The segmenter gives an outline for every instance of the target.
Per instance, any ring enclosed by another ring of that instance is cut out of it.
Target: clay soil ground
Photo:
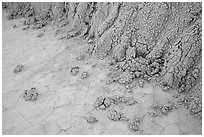
[[[2,69],[3,73],[2,106],[2,129],[3,134],[201,134],[201,125],[199,121],[190,116],[185,108],[181,105],[176,97],[179,94],[175,91],[163,91],[154,83],[145,83],[143,88],[139,87],[137,79],[133,83],[133,89],[132,93],[125,92],[125,87],[115,83],[107,84],[107,77],[110,67],[106,60],[102,60],[98,59],[92,55],[87,54],[87,49],[90,45],[79,39],[65,40],[60,40],[55,36],[56,29],[53,24],[36,30],[31,29],[23,30],[24,26],[20,24],[23,18],[11,20],[6,19],[7,13],[4,11],[2,25],[2,49],[3,65]],[[127,97],[132,97],[138,102],[130,106],[123,104],[114,104],[104,110],[97,110],[93,105],[99,96],[111,97],[115,95],[119,95]],[[22,95],[26,89],[29,89],[35,86],[40,96],[36,101],[25,101]],[[108,118],[109,110],[116,110],[124,115],[130,121],[113,121]],[[159,105],[161,106],[169,103],[174,104],[174,108],[165,115],[153,107]],[[135,118],[140,118],[141,120],[137,125],[138,131],[131,130],[128,124]],[[98,120],[94,123],[88,123],[85,117],[89,114]],[[17,74],[13,72],[15,67],[20,64],[24,65],[23,70]],[[79,67],[79,73],[74,76],[70,73],[71,67]],[[88,72],[89,76],[83,79],[81,77],[82,72]],[[86,55],[82,61],[76,59],[79,55]],[[37,37],[41,33],[45,34],[41,37]],[[15,23],[16,27],[12,28]]]

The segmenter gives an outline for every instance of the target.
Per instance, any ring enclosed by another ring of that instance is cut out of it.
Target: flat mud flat
[[[5,135],[202,135],[202,86],[199,74],[201,74],[201,65],[199,59],[201,51],[199,45],[196,45],[192,39],[198,39],[197,34],[202,32],[199,25],[200,13],[199,8],[191,10],[192,14],[191,18],[187,15],[180,18],[186,21],[186,24],[179,24],[180,20],[172,22],[174,14],[169,14],[181,6],[185,7],[187,5],[181,3],[165,5],[164,3],[145,4],[135,3],[117,3],[113,4],[107,3],[82,3],[63,5],[65,3],[56,3],[57,6],[60,10],[60,5],[68,7],[70,12],[75,8],[76,14],[74,21],[69,15],[70,23],[63,19],[59,24],[50,23],[52,16],[51,14],[46,20],[36,18],[32,18],[32,8],[21,5],[20,9],[28,9],[25,16],[17,17],[18,14],[7,12],[3,10],[2,15],[2,81],[2,133]],[[151,14],[151,18],[158,18],[157,25],[153,24],[149,24],[150,27],[142,26],[141,21],[148,24],[142,17],[140,11],[150,14],[151,10],[157,17]],[[60,39],[56,36],[56,32],[60,33],[64,32],[58,28],[68,30],[65,39]],[[122,30],[121,25],[128,23],[139,27],[132,30],[130,25]],[[69,23],[77,24],[83,18],[82,26],[73,26],[65,28]],[[179,27],[172,32],[171,23],[175,24]],[[180,62],[187,66],[185,71],[182,66],[178,67]],[[138,20],[135,25],[130,15]],[[46,4],[41,3],[41,7],[47,10]],[[51,8],[54,15],[59,11]],[[150,34],[147,36],[139,35],[144,32]],[[200,5],[194,2],[192,8]],[[194,47],[187,44],[190,42],[194,43]],[[153,37],[158,39],[157,44],[152,37]],[[40,5],[32,5],[34,9]],[[85,19],[85,13],[90,14]],[[130,36],[137,36],[137,40]],[[8,5],[3,5],[4,8],[8,8]],[[159,31],[149,32],[154,29]],[[102,22],[102,26],[96,26]],[[62,16],[55,16],[60,19]],[[162,36],[168,37],[165,40]],[[178,14],[183,14],[182,10]],[[175,17],[180,16],[175,13]],[[175,40],[170,42],[168,39]],[[97,24],[93,25],[95,20]],[[33,26],[31,22],[35,22]],[[116,42],[120,38],[120,42]],[[109,43],[115,41],[115,43]]]

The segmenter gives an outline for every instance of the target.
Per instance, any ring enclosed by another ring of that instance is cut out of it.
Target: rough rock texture
[[[161,85],[164,89],[171,88],[185,93],[194,94],[194,88],[196,91],[196,95],[201,93],[201,84],[202,52],[202,3],[197,2],[163,3],[101,3],[92,2],[80,3],[68,3],[63,2],[59,3],[3,3],[3,8],[6,8],[11,11],[9,18],[12,19],[19,16],[29,17],[29,20],[27,24],[35,24],[34,28],[40,28],[47,24],[49,21],[53,20],[58,21],[60,32],[66,34],[66,38],[70,38],[78,36],[88,41],[92,39],[94,50],[99,58],[103,59],[110,56],[116,62],[113,66],[113,70],[110,75],[113,81],[123,84],[131,83],[134,78],[141,78],[149,81],[153,78],[157,78]],[[194,112],[199,115],[200,111]],[[201,103],[201,96],[198,97]]]

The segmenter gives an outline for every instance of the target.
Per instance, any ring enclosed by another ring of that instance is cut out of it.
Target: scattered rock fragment
[[[44,33],[42,32],[38,34],[37,37],[41,37],[44,36]]]
[[[124,96],[116,95],[115,94],[112,98],[113,104],[117,105],[121,103],[125,103],[127,100]]]
[[[19,65],[18,64],[14,70],[14,73],[18,73],[22,71],[24,67],[24,65],[20,65],[22,64]]]
[[[118,112],[117,110],[109,110],[107,116],[108,114],[108,118],[113,121],[128,121],[128,119],[126,118],[122,112]]]
[[[33,101],[37,100],[38,97],[38,93],[35,87],[31,88],[30,90],[26,90],[24,91],[24,95],[23,96],[26,101]]]
[[[43,20],[39,22],[34,24],[32,28],[35,29],[40,29],[46,25],[46,21]]]
[[[137,132],[139,129],[139,128],[136,122],[129,122],[128,124],[128,128],[133,132]]]
[[[71,69],[71,74],[73,75],[77,75],[79,71],[79,67],[74,67],[72,68]]]
[[[26,21],[24,20],[25,21],[21,21],[21,25],[24,25],[22,26],[26,25]]]
[[[132,89],[129,88],[125,90],[127,91],[125,92],[129,93],[133,93]]]
[[[16,28],[17,28],[17,25],[15,24],[11,27]]]
[[[94,107],[98,110],[104,110],[108,108],[109,106],[110,108],[111,102],[110,98],[102,96],[101,96],[97,98],[94,104]]]
[[[92,68],[96,67],[96,64],[94,64],[91,66]]]
[[[142,119],[138,117],[137,116],[134,120],[134,122],[139,123],[143,120]]]
[[[184,103],[180,100],[178,100],[177,103],[178,105],[182,105]]]
[[[7,17],[8,20],[10,20],[14,19],[14,16],[11,14],[10,13]]]
[[[145,81],[143,79],[139,79],[138,82],[140,88],[143,88],[144,86]]]
[[[116,64],[116,61],[114,60],[111,60],[107,63],[111,66]]]
[[[169,105],[165,105],[161,107],[161,110],[162,114],[167,115],[168,113],[172,108],[173,107]]]
[[[35,24],[36,20],[36,17],[31,17],[29,18],[28,18],[24,21],[26,21],[26,25],[31,25]]]
[[[93,39],[89,39],[88,42],[88,44],[90,44],[94,43],[94,40]]]
[[[165,82],[162,82],[162,87],[163,91],[168,91],[172,88]]]
[[[125,86],[127,94],[128,93],[133,93],[133,92],[132,88],[129,84]]]
[[[62,39],[66,39],[67,38],[67,34],[61,34],[58,39],[61,40]]]
[[[148,112],[147,114],[152,117],[154,118],[158,116],[158,113],[151,111],[153,112]]]
[[[135,104],[138,103],[133,97],[128,97],[125,103],[125,104],[130,106]]]
[[[173,109],[174,107],[174,109],[178,109],[178,105],[174,105]]]
[[[178,95],[174,95],[171,97],[178,98]]]
[[[86,78],[90,75],[89,74],[88,72],[82,72],[81,76],[79,77],[82,79]]]
[[[112,100],[113,104],[117,105],[121,103],[123,103],[129,106],[136,104],[138,102],[132,97],[127,97],[118,95],[114,95],[112,98]]]
[[[98,122],[98,120],[93,116],[89,115],[85,117],[86,121],[89,123],[93,124]]]
[[[163,91],[169,91],[170,89],[170,87],[166,86],[164,86],[163,89]]]
[[[80,54],[77,58],[77,61],[80,61],[85,59],[85,55],[83,53],[81,56]]]
[[[120,105],[118,106],[120,110],[123,110],[124,108],[124,106]]]
[[[25,30],[29,29],[29,26],[26,26],[21,29],[23,30]]]
[[[107,78],[106,81],[106,85],[109,85],[114,82],[114,80],[110,78]]]

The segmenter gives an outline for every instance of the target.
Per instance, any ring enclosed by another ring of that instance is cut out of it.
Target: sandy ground
[[[110,68],[107,62],[86,54],[88,44],[76,39],[74,40],[58,40],[55,34],[56,29],[52,26],[48,26],[38,30],[34,30],[30,28],[26,30],[21,29],[25,27],[19,23],[24,19],[7,20],[5,17],[7,13],[3,13],[2,51],[3,61],[3,83],[2,98],[3,102],[2,119],[3,134],[201,134],[201,125],[199,121],[190,116],[184,107],[179,104],[176,91],[163,91],[153,83],[145,83],[144,87],[140,88],[137,81],[134,82],[132,93],[125,92],[124,86],[114,83],[110,84],[106,84],[106,78]],[[114,104],[105,110],[97,110],[93,105],[98,97],[103,96],[111,97],[115,95],[119,95],[127,97],[132,97],[138,102],[130,106],[123,104],[116,105]],[[25,101],[23,97],[24,91],[36,86],[39,96],[36,101]],[[113,109],[119,111],[130,121],[113,121],[108,118],[108,112]],[[173,108],[166,116],[162,112],[154,107],[157,105],[161,106],[170,103],[174,104]],[[137,123],[139,130],[134,132],[127,125],[135,118],[141,118],[141,122]],[[88,115],[94,116],[98,121],[94,123],[88,123],[84,116]],[[19,63],[25,66],[22,72],[16,73],[12,72]],[[76,66],[80,67],[78,75],[74,76],[70,73],[70,69]],[[85,59],[79,61],[75,59],[81,54],[85,54]],[[87,78],[81,79],[81,74],[88,71],[89,75]],[[41,37],[36,37],[41,33],[45,34]],[[12,28],[15,23],[17,28]]]

